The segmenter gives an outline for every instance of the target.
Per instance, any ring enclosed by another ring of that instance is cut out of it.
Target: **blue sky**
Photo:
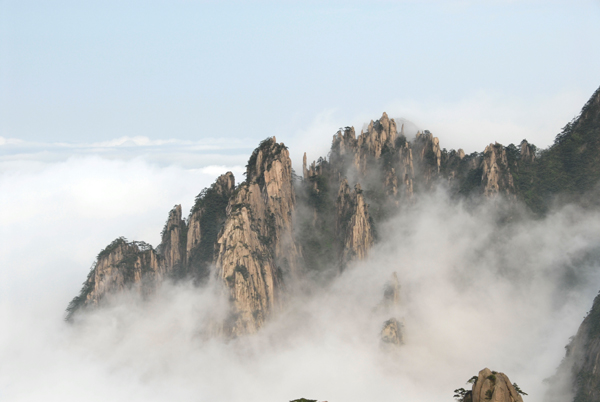
[[[525,137],[540,146],[548,146],[562,126],[571,119],[600,84],[600,1],[309,1],[216,2],[212,1],[5,1],[0,2],[0,144],[4,144],[3,156],[21,152],[23,148],[54,150],[57,143],[86,144],[142,137],[141,141],[172,140],[207,143],[236,141],[240,146],[223,153],[244,155],[262,139],[273,135],[302,151],[325,152],[337,127],[348,125],[360,127],[386,110],[391,117],[404,117],[441,138],[442,146],[480,152],[489,141],[518,142]],[[21,151],[6,146],[20,141]]]
[[[555,278],[552,270],[596,240],[600,219],[572,209],[526,225],[506,242],[508,261],[515,260],[526,277],[531,274],[533,291],[512,293],[494,277],[488,285],[484,267],[478,265],[474,283],[492,303],[482,306],[479,292],[456,292],[444,278],[455,277],[455,267],[470,267],[471,244],[486,244],[495,214],[448,205],[446,198],[425,200],[407,221],[394,221],[389,225],[415,236],[415,244],[386,235],[394,252],[361,272],[369,274],[404,265],[409,300],[419,292],[426,296],[406,328],[416,347],[403,354],[396,371],[382,360],[366,357],[360,346],[364,336],[351,335],[363,325],[335,325],[334,335],[297,347],[268,349],[249,366],[230,359],[231,354],[180,341],[194,326],[177,327],[173,322],[195,322],[204,299],[181,299],[178,309],[166,308],[161,315],[127,321],[138,329],[126,337],[106,331],[120,326],[102,324],[92,335],[72,336],[63,325],[64,309],[80,288],[98,252],[118,236],[159,245],[161,229],[172,206],[181,203],[186,216],[199,192],[229,169],[239,182],[250,152],[263,138],[274,135],[289,146],[297,172],[304,150],[312,160],[326,154],[333,134],[340,126],[353,125],[358,129],[384,112],[438,135],[442,147],[481,151],[491,142],[518,143],[524,137],[545,148],[564,125],[575,116],[600,83],[600,0],[542,1],[242,1],[57,1],[0,0],[0,324],[0,380],[0,398],[41,400],[49,394],[66,401],[88,399],[117,400],[125,395],[134,400],[187,400],[204,396],[208,400],[264,399],[265,389],[282,401],[310,395],[329,400],[381,400],[427,394],[422,400],[441,400],[484,365],[503,368],[537,401],[542,399],[543,379],[552,375],[599,286],[595,275],[559,311],[547,285]],[[358,294],[337,286],[318,310],[338,320],[353,309],[330,310],[337,293],[353,300]],[[363,277],[345,276],[347,283],[376,283]],[[435,366],[441,374],[432,388],[430,368]],[[289,371],[290,358],[302,372]],[[156,347],[157,339],[168,340],[166,346]],[[498,259],[488,260],[493,273]],[[440,252],[431,254],[432,243]]]

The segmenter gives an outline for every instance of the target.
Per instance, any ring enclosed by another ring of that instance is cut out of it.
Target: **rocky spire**
[[[304,180],[307,180],[309,175],[307,167],[307,157],[306,152],[304,152],[303,159],[303,176]]]
[[[225,221],[227,205],[235,190],[235,177],[230,171],[220,176],[211,187],[205,189],[196,197],[196,201],[190,213],[189,220],[186,247],[186,274],[199,281],[205,281],[208,277],[210,269],[215,259],[215,248],[219,232]]]
[[[378,307],[379,310],[387,314],[397,314],[400,304],[400,285],[397,274],[395,271],[384,287],[383,297],[383,301]],[[395,345],[397,346],[403,344],[403,323],[393,316],[384,322],[380,335],[381,340],[383,343]]]
[[[346,127],[346,128],[337,132],[333,137],[330,156],[329,160],[332,167],[332,175],[338,179],[346,174],[349,169],[358,171],[360,162],[360,156],[358,152],[358,145],[354,127]]]
[[[391,318],[385,322],[381,331],[380,336],[382,342],[388,344],[399,346],[399,345],[403,344],[403,324],[394,318]]]
[[[536,151],[534,146],[530,144],[524,138],[520,144],[520,160],[526,162],[531,163],[535,161],[536,157],[535,153]]]
[[[371,120],[371,121],[366,132],[362,132],[357,139],[357,145],[361,153],[361,162],[366,162],[366,156],[370,155],[377,159],[381,156],[382,151],[385,146],[393,147],[394,145],[397,133],[397,129],[395,121],[389,119],[387,113],[384,112],[381,118],[375,122]]]
[[[593,401],[600,400],[600,373],[597,368],[600,360],[600,294],[594,300],[592,308],[583,320],[576,334],[566,347],[566,355],[559,367],[556,374],[551,380],[549,389],[546,396],[546,400],[556,402],[568,400],[583,401]]]
[[[391,199],[396,199],[398,195],[398,178],[395,170],[396,169],[392,168],[385,172],[384,185],[384,190],[387,196],[393,198]]]
[[[278,144],[274,137],[263,141],[253,153],[247,165],[247,180],[229,202],[225,224],[218,238],[218,249],[216,261],[218,273],[229,291],[233,305],[233,318],[226,332],[236,335],[255,332],[264,322],[271,312],[281,305],[281,293],[285,276],[295,274],[300,255],[293,234],[293,218],[295,198],[291,172],[291,162],[287,148],[282,144]]]
[[[346,179],[343,179],[339,188],[336,206],[337,211],[336,230],[341,247],[341,252],[340,263],[342,268],[349,262],[356,259],[364,259],[373,243],[373,234],[371,221],[368,210],[368,206],[365,202],[360,184],[356,185],[352,192]]]
[[[523,402],[522,398],[508,378],[504,373],[493,372],[487,368],[480,371],[472,390],[472,402]]]
[[[441,159],[441,151],[438,138],[433,136],[427,129],[423,133],[419,132],[415,139],[413,148],[418,161],[420,175],[424,183],[427,185],[431,184],[432,180],[440,173]]]
[[[85,282],[79,295],[72,300],[67,309],[67,319],[71,319],[76,311],[84,307],[100,305],[108,295],[117,293],[135,287],[139,292],[146,293],[151,292],[156,281],[163,276],[164,270],[159,263],[159,259],[156,253],[148,244],[141,242],[129,242],[122,237],[115,240],[99,253],[95,262]]]
[[[185,223],[182,219],[182,214],[181,205],[176,205],[169,213],[168,219],[162,232],[162,239],[161,243],[157,249],[163,258],[163,263],[165,272],[169,272],[182,270],[185,262],[186,248],[186,238],[187,228]]]
[[[397,177],[399,177],[403,186],[403,190],[407,198],[411,198],[413,194],[413,181],[414,175],[413,154],[409,144],[403,136],[403,142],[397,142],[398,146],[397,153],[398,151],[398,162],[395,173],[395,175],[397,170]]]
[[[501,144],[496,143],[488,145],[485,149],[482,165],[482,179],[483,194],[489,196],[501,193],[507,195],[514,194],[515,189],[512,175],[509,168],[505,149]]]

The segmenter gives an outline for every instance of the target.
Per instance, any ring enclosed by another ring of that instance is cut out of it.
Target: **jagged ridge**
[[[562,183],[564,176],[590,190],[599,179],[600,89],[586,105],[580,116],[567,126],[548,150],[540,152],[525,140],[518,145],[489,144],[483,152],[467,155],[460,149],[447,151],[433,134],[425,130],[410,141],[386,113],[357,136],[353,127],[347,127],[334,134],[329,158],[320,158],[308,166],[306,153],[303,160],[303,178],[296,180],[287,148],[273,137],[262,141],[249,158],[245,181],[236,187],[234,176],[229,172],[219,177],[213,185],[200,193],[187,219],[183,219],[180,204],[171,210],[157,248],[119,238],[100,253],[80,293],[68,306],[68,318],[83,306],[98,306],[108,294],[135,287],[148,295],[166,279],[192,278],[197,284],[204,283],[212,271],[229,293],[231,301],[231,317],[221,327],[223,333],[234,336],[256,331],[285,303],[284,296],[291,283],[287,278],[302,276],[320,280],[333,277],[357,259],[364,259],[378,238],[377,226],[407,205],[417,202],[417,195],[443,183],[456,197],[476,195],[487,197],[503,196],[511,200],[522,199],[534,213],[543,213],[549,204],[549,196],[561,193],[573,193],[572,187],[549,186],[548,183]],[[570,167],[571,158],[587,158],[585,163]]]

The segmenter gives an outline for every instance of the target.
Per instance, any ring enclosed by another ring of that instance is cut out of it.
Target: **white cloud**
[[[307,163],[309,164],[320,157],[326,157],[331,146],[332,139],[342,125],[339,123],[340,119],[336,114],[336,110],[332,109],[318,114],[307,127],[299,129],[290,135],[290,139],[282,138],[277,138],[278,141],[282,141],[288,145],[294,168],[298,174],[301,174],[303,153],[307,153]]]
[[[23,141],[18,139],[12,138],[7,138],[0,136],[0,146],[9,145],[14,145],[23,143]]]
[[[256,144],[247,141],[227,138],[213,139],[208,138],[201,141],[186,141],[175,139],[161,140],[155,140],[142,136],[122,137],[107,141],[87,143],[39,142],[0,138],[0,170],[11,170],[26,160],[25,166],[30,168],[32,162],[45,163],[52,163],[67,160],[75,156],[95,155],[110,159],[123,160],[131,160],[139,158],[149,162],[166,166],[175,164],[187,168],[199,168],[214,165],[245,165],[248,156]]]
[[[155,244],[170,207],[181,202],[188,211],[195,195],[227,167],[184,169],[179,166],[160,167],[143,160],[108,160],[96,157],[81,157],[0,174],[0,218],[2,222],[0,271],[0,397],[7,400],[139,400],[284,401],[302,397],[344,401],[437,401],[451,398],[453,390],[485,366],[505,372],[529,394],[529,402],[543,401],[543,379],[553,372],[561,357],[568,337],[574,333],[600,284],[597,266],[583,264],[570,287],[562,280],[570,263],[600,243],[600,217],[570,207],[539,221],[525,220],[503,228],[496,225],[499,210],[493,205],[475,209],[453,202],[442,192],[421,199],[380,229],[381,242],[367,260],[346,271],[333,285],[314,290],[311,296],[299,295],[258,334],[230,342],[203,339],[206,317],[223,307],[219,294],[183,286],[166,286],[153,302],[145,304],[126,294],[110,308],[91,315],[74,327],[62,322],[64,307],[77,292],[97,252],[118,235]],[[380,348],[377,338],[382,322],[390,316],[375,308],[381,299],[383,285],[393,270],[398,272],[402,287],[402,306],[393,314],[405,320],[406,344],[395,353]]]
[[[386,108],[388,115],[402,117],[414,122],[422,130],[427,129],[440,139],[441,146],[450,149],[463,148],[467,153],[484,151],[485,146],[496,141],[506,145],[513,143],[518,144],[523,138],[541,148],[545,148],[552,144],[556,135],[561,131],[562,127],[577,115],[587,100],[587,94],[576,92],[564,92],[545,99],[538,99],[536,103],[526,102],[521,99],[507,99],[501,96],[487,93],[476,93],[457,102],[445,102],[437,101],[421,102],[400,100],[393,102]]]
[[[305,127],[297,130],[288,137],[278,137],[278,141],[283,141],[289,146],[295,169],[301,169],[302,156],[305,151],[310,162],[328,154],[333,136],[341,127],[354,126],[357,135],[373,120],[379,119],[384,111],[392,118],[407,124],[406,133],[409,138],[418,131],[429,130],[440,139],[440,144],[448,150],[462,148],[468,153],[475,152],[482,152],[488,144],[498,142],[507,145],[511,143],[519,144],[523,138],[543,149],[550,146],[561,129],[579,113],[589,94],[575,91],[565,91],[547,98],[539,98],[535,103],[529,100],[508,98],[499,94],[475,93],[456,101],[447,101],[435,100],[427,101],[405,100],[400,99],[388,103],[382,110],[367,111],[351,116],[346,116],[338,109],[326,110],[319,114]]]
[[[484,366],[503,371],[529,393],[529,402],[543,401],[543,379],[551,375],[561,359],[568,336],[572,336],[600,286],[597,266],[583,264],[569,287],[564,280],[571,262],[600,244],[600,217],[568,207],[540,221],[524,220],[507,228],[497,227],[495,205],[473,210],[453,202],[441,191],[408,207],[405,213],[380,228],[381,241],[368,259],[345,272],[335,283],[310,296],[297,296],[261,333],[228,343],[203,340],[204,317],[219,312],[223,302],[217,294],[185,286],[165,286],[154,303],[144,304],[132,298],[93,315],[74,328],[62,322],[64,308],[79,289],[96,254],[118,235],[158,245],[160,230],[172,205],[181,203],[187,212],[197,194],[219,175],[231,169],[239,183],[253,144],[223,138],[196,142],[129,137],[94,143],[34,143],[0,137],[0,325],[8,330],[0,331],[0,397],[9,400],[174,400],[289,400],[301,397],[348,401],[433,400],[451,399],[451,392]],[[519,142],[523,137],[543,147],[551,142],[557,130],[576,114],[586,99],[572,93],[545,100],[534,106],[478,93],[457,103],[397,101],[386,108],[388,115],[405,118],[438,136],[443,147],[479,151],[490,142]],[[326,155],[337,128],[351,124],[358,128],[382,113],[364,114],[342,121],[337,110],[320,113],[307,128],[276,138],[289,146],[296,170],[300,170],[302,153],[307,151],[309,161]],[[403,304],[396,314],[406,325],[406,345],[393,354],[381,349],[376,338],[386,315],[375,309],[381,298],[382,285],[394,270],[401,279]]]

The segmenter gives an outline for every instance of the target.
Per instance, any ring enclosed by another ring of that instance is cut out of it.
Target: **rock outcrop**
[[[385,314],[394,315],[398,313],[401,300],[400,285],[396,271],[394,272],[389,281],[385,284],[383,294],[383,299],[377,309]],[[380,339],[384,343],[398,346],[403,344],[403,325],[401,321],[394,317],[391,317],[384,322],[380,335]]]
[[[403,344],[402,324],[395,318],[391,318],[385,322],[380,335],[382,342],[398,346]]]
[[[520,160],[526,163],[531,163],[535,162],[536,158],[536,154],[535,156],[536,151],[535,146],[529,144],[526,140],[522,140],[520,144]]]
[[[281,292],[284,285],[284,277],[295,273],[300,255],[293,235],[293,221],[295,202],[295,194],[292,180],[291,161],[286,147],[272,138],[262,142],[252,155],[247,167],[247,180],[229,202],[226,221],[217,241],[218,251],[216,262],[218,275],[222,278],[229,291],[233,306],[233,316],[226,331],[234,335],[254,332],[263,324],[270,313],[281,305]]]
[[[147,296],[164,281],[192,278],[197,285],[205,283],[211,274],[220,279],[231,300],[231,318],[221,326],[225,333],[233,336],[257,331],[284,302],[284,291],[295,276],[328,281],[353,261],[366,258],[377,237],[378,225],[419,200],[420,195],[442,185],[455,197],[469,196],[469,201],[480,202],[488,197],[504,197],[512,202],[522,199],[535,213],[543,213],[549,204],[562,197],[570,201],[597,188],[600,175],[600,88],[585,106],[579,116],[565,127],[553,146],[541,153],[525,140],[519,146],[491,144],[481,153],[447,150],[441,147],[439,140],[426,130],[409,140],[400,126],[385,113],[357,136],[353,127],[345,127],[334,135],[329,156],[319,158],[309,165],[304,154],[301,181],[293,173],[287,148],[272,137],[262,142],[249,158],[245,182],[236,187],[233,175],[229,172],[219,177],[213,185],[200,193],[187,219],[183,218],[180,204],[171,209],[157,250],[144,243],[117,239],[99,254],[79,296],[73,299],[68,309],[69,319],[80,307],[101,305],[108,295],[132,288]],[[584,323],[571,348],[576,356],[581,349],[591,357],[600,349],[587,334],[593,326]],[[392,316],[385,324],[382,337],[393,340],[401,331],[391,310],[382,319]],[[400,293],[397,279],[385,302],[395,306]],[[579,366],[583,373],[595,372],[595,361],[586,361]],[[485,390],[504,395],[501,384]],[[589,196],[589,205],[596,205],[598,197]]]
[[[433,136],[427,129],[422,133],[417,133],[414,143],[415,154],[419,160],[420,172],[424,186],[430,185],[440,172],[442,158],[442,154],[438,138]]]
[[[592,308],[583,321],[574,337],[566,348],[566,354],[550,384],[546,399],[553,402],[565,401],[590,402],[600,400],[600,295],[595,298]]]
[[[343,268],[349,262],[356,259],[364,259],[368,252],[374,241],[371,220],[368,210],[368,206],[364,199],[363,192],[359,183],[355,186],[354,190],[350,190],[347,180],[343,178],[338,193],[336,207],[338,213],[336,223],[336,228],[341,246],[340,255],[340,266]]]
[[[384,112],[382,116],[379,120],[370,122],[366,131],[363,132],[356,138],[354,127],[347,127],[334,135],[331,150],[331,163],[334,167],[335,173],[343,176],[348,172],[348,168],[351,167],[362,176],[366,175],[370,166],[373,162],[379,159],[382,155],[395,147],[396,138],[398,134],[396,124],[393,119],[389,119],[388,115]]]
[[[505,374],[491,371],[487,368],[480,371],[472,390],[472,402],[523,402],[522,398],[508,378]]]
[[[188,277],[204,279],[208,276],[209,266],[214,263],[215,246],[218,232],[223,223],[228,199],[235,187],[233,175],[229,172],[219,178],[209,189],[205,189],[197,198],[197,202],[191,214],[189,227],[183,219],[181,205],[177,205],[170,211],[161,235],[161,242],[155,250],[147,243],[134,241],[130,242],[123,238],[118,238],[105,248],[98,256],[79,295],[73,299],[67,310],[69,320],[78,309],[88,306],[99,306],[107,296],[133,288],[145,294],[152,293],[166,278],[175,280]]]
[[[462,149],[447,151],[441,148],[439,139],[427,130],[418,133],[412,142],[405,137],[403,125],[398,132],[396,122],[384,112],[380,119],[369,123],[368,128],[357,136],[353,127],[341,128],[333,137],[329,158],[320,158],[309,165],[305,153],[303,160],[304,191],[307,195],[306,202],[313,212],[306,217],[314,231],[318,226],[317,222],[330,222],[330,215],[334,213],[339,265],[343,267],[350,261],[364,258],[374,241],[377,224],[413,202],[415,192],[425,192],[434,188],[437,183],[448,183],[451,191],[461,195],[480,194],[489,197],[501,195],[513,198],[516,190],[504,147],[499,144],[488,146],[484,153],[467,155]],[[324,250],[302,243],[309,252],[306,256],[308,260],[315,260]],[[314,257],[310,255],[311,250],[315,250]],[[333,189],[338,189],[336,195]]]
[[[482,165],[482,179],[483,195],[490,196],[501,193],[507,195],[514,194],[514,185],[513,180],[508,163],[505,148],[501,145],[497,143],[488,145],[485,149]]]
[[[161,235],[162,241],[157,249],[162,258],[162,263],[166,272],[183,271],[186,258],[186,240],[187,228],[186,224],[182,219],[182,214],[181,205],[176,205],[169,213],[168,218]]]
[[[185,275],[193,278],[197,282],[201,283],[208,279],[211,267],[215,263],[216,248],[219,231],[225,222],[227,206],[235,190],[235,177],[230,171],[220,176],[212,186],[203,190],[197,197],[188,219],[188,229],[186,247],[186,270]]]
[[[67,309],[67,319],[71,319],[74,313],[79,309],[85,306],[99,306],[108,295],[118,293],[132,288],[143,294],[151,293],[158,279],[162,278],[165,272],[163,267],[159,263],[159,258],[151,246],[142,242],[129,242],[123,238],[117,238],[98,254],[97,258],[83,286],[81,293],[71,301]]]

